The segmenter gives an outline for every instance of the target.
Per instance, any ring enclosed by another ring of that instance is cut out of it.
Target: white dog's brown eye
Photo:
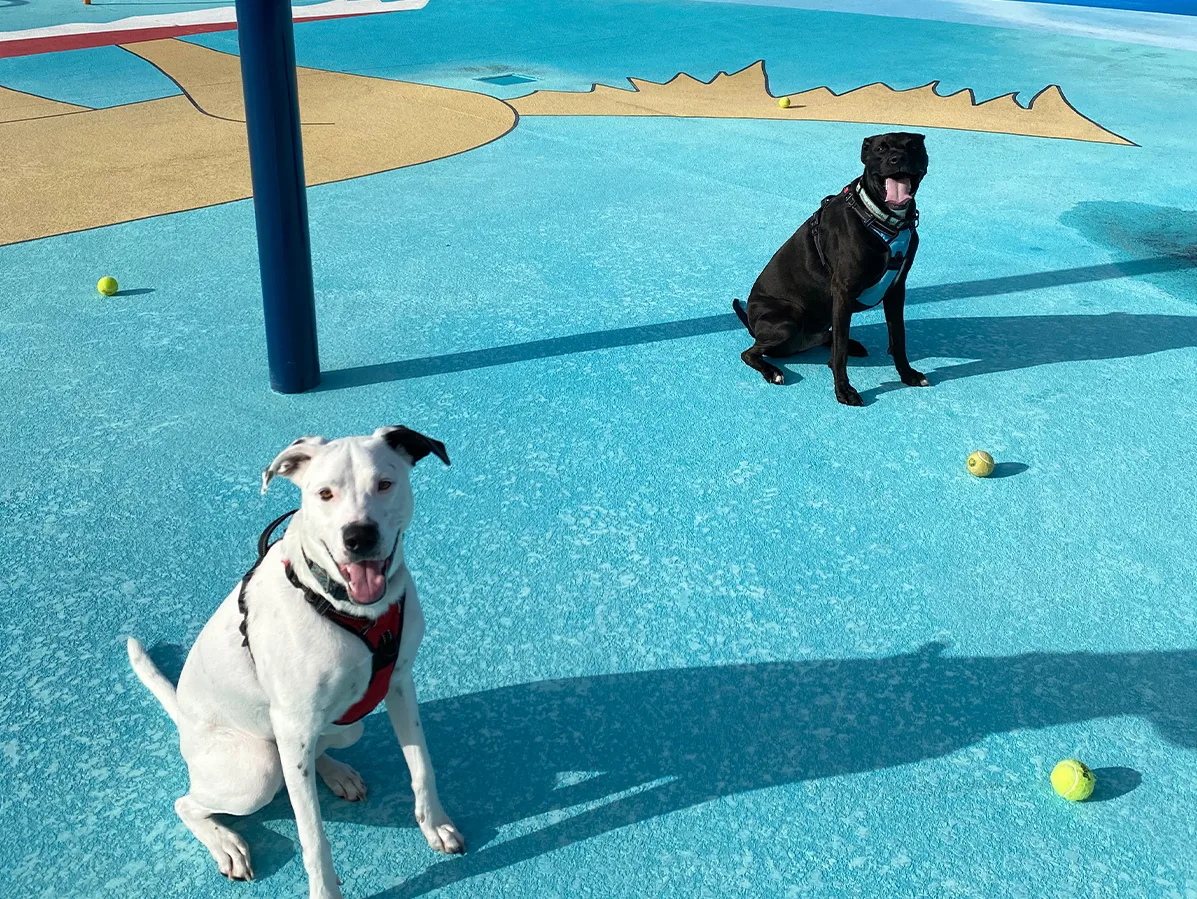
[[[390,489],[393,485],[392,481],[385,479],[381,479],[378,484],[378,488],[379,492],[385,492]]]
[[[318,496],[324,501],[330,501],[333,497],[333,491],[329,488],[325,487],[319,491]]]

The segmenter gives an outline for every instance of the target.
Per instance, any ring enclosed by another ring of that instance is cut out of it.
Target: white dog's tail
[[[170,717],[177,725],[179,712],[175,687],[162,673],[150,658],[141,643],[136,638],[128,637],[127,649],[132,668],[142,682],[160,702]]]

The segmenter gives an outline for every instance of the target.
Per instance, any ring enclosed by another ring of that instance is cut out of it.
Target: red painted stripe
[[[130,43],[180,37],[198,34],[235,30],[236,22],[217,22],[123,30],[99,31],[12,40],[0,40],[0,58],[12,57]],[[387,11],[383,10],[377,12],[322,16],[299,19],[295,23],[355,17],[359,15],[373,15]]]
[[[0,58],[97,47],[125,43],[130,43],[221,31],[235,30],[236,22],[226,23],[207,23],[191,25],[153,27],[149,28],[68,34],[8,41],[0,41]]]

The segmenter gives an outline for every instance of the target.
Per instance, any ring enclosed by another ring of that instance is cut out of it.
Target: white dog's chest
[[[251,635],[257,635],[250,646],[244,646],[237,589],[228,597],[206,625],[192,649],[179,682],[179,702],[194,718],[236,726],[264,737],[272,737],[271,707],[292,708],[334,724],[362,700],[371,684],[384,694],[390,678],[375,678],[373,655],[361,639],[315,614],[285,581],[264,564],[247,589]]]

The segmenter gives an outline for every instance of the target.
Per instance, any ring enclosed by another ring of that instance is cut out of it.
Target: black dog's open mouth
[[[885,179],[886,196],[885,201],[890,208],[900,209],[906,206],[913,198],[911,179],[909,175],[899,173]]]

